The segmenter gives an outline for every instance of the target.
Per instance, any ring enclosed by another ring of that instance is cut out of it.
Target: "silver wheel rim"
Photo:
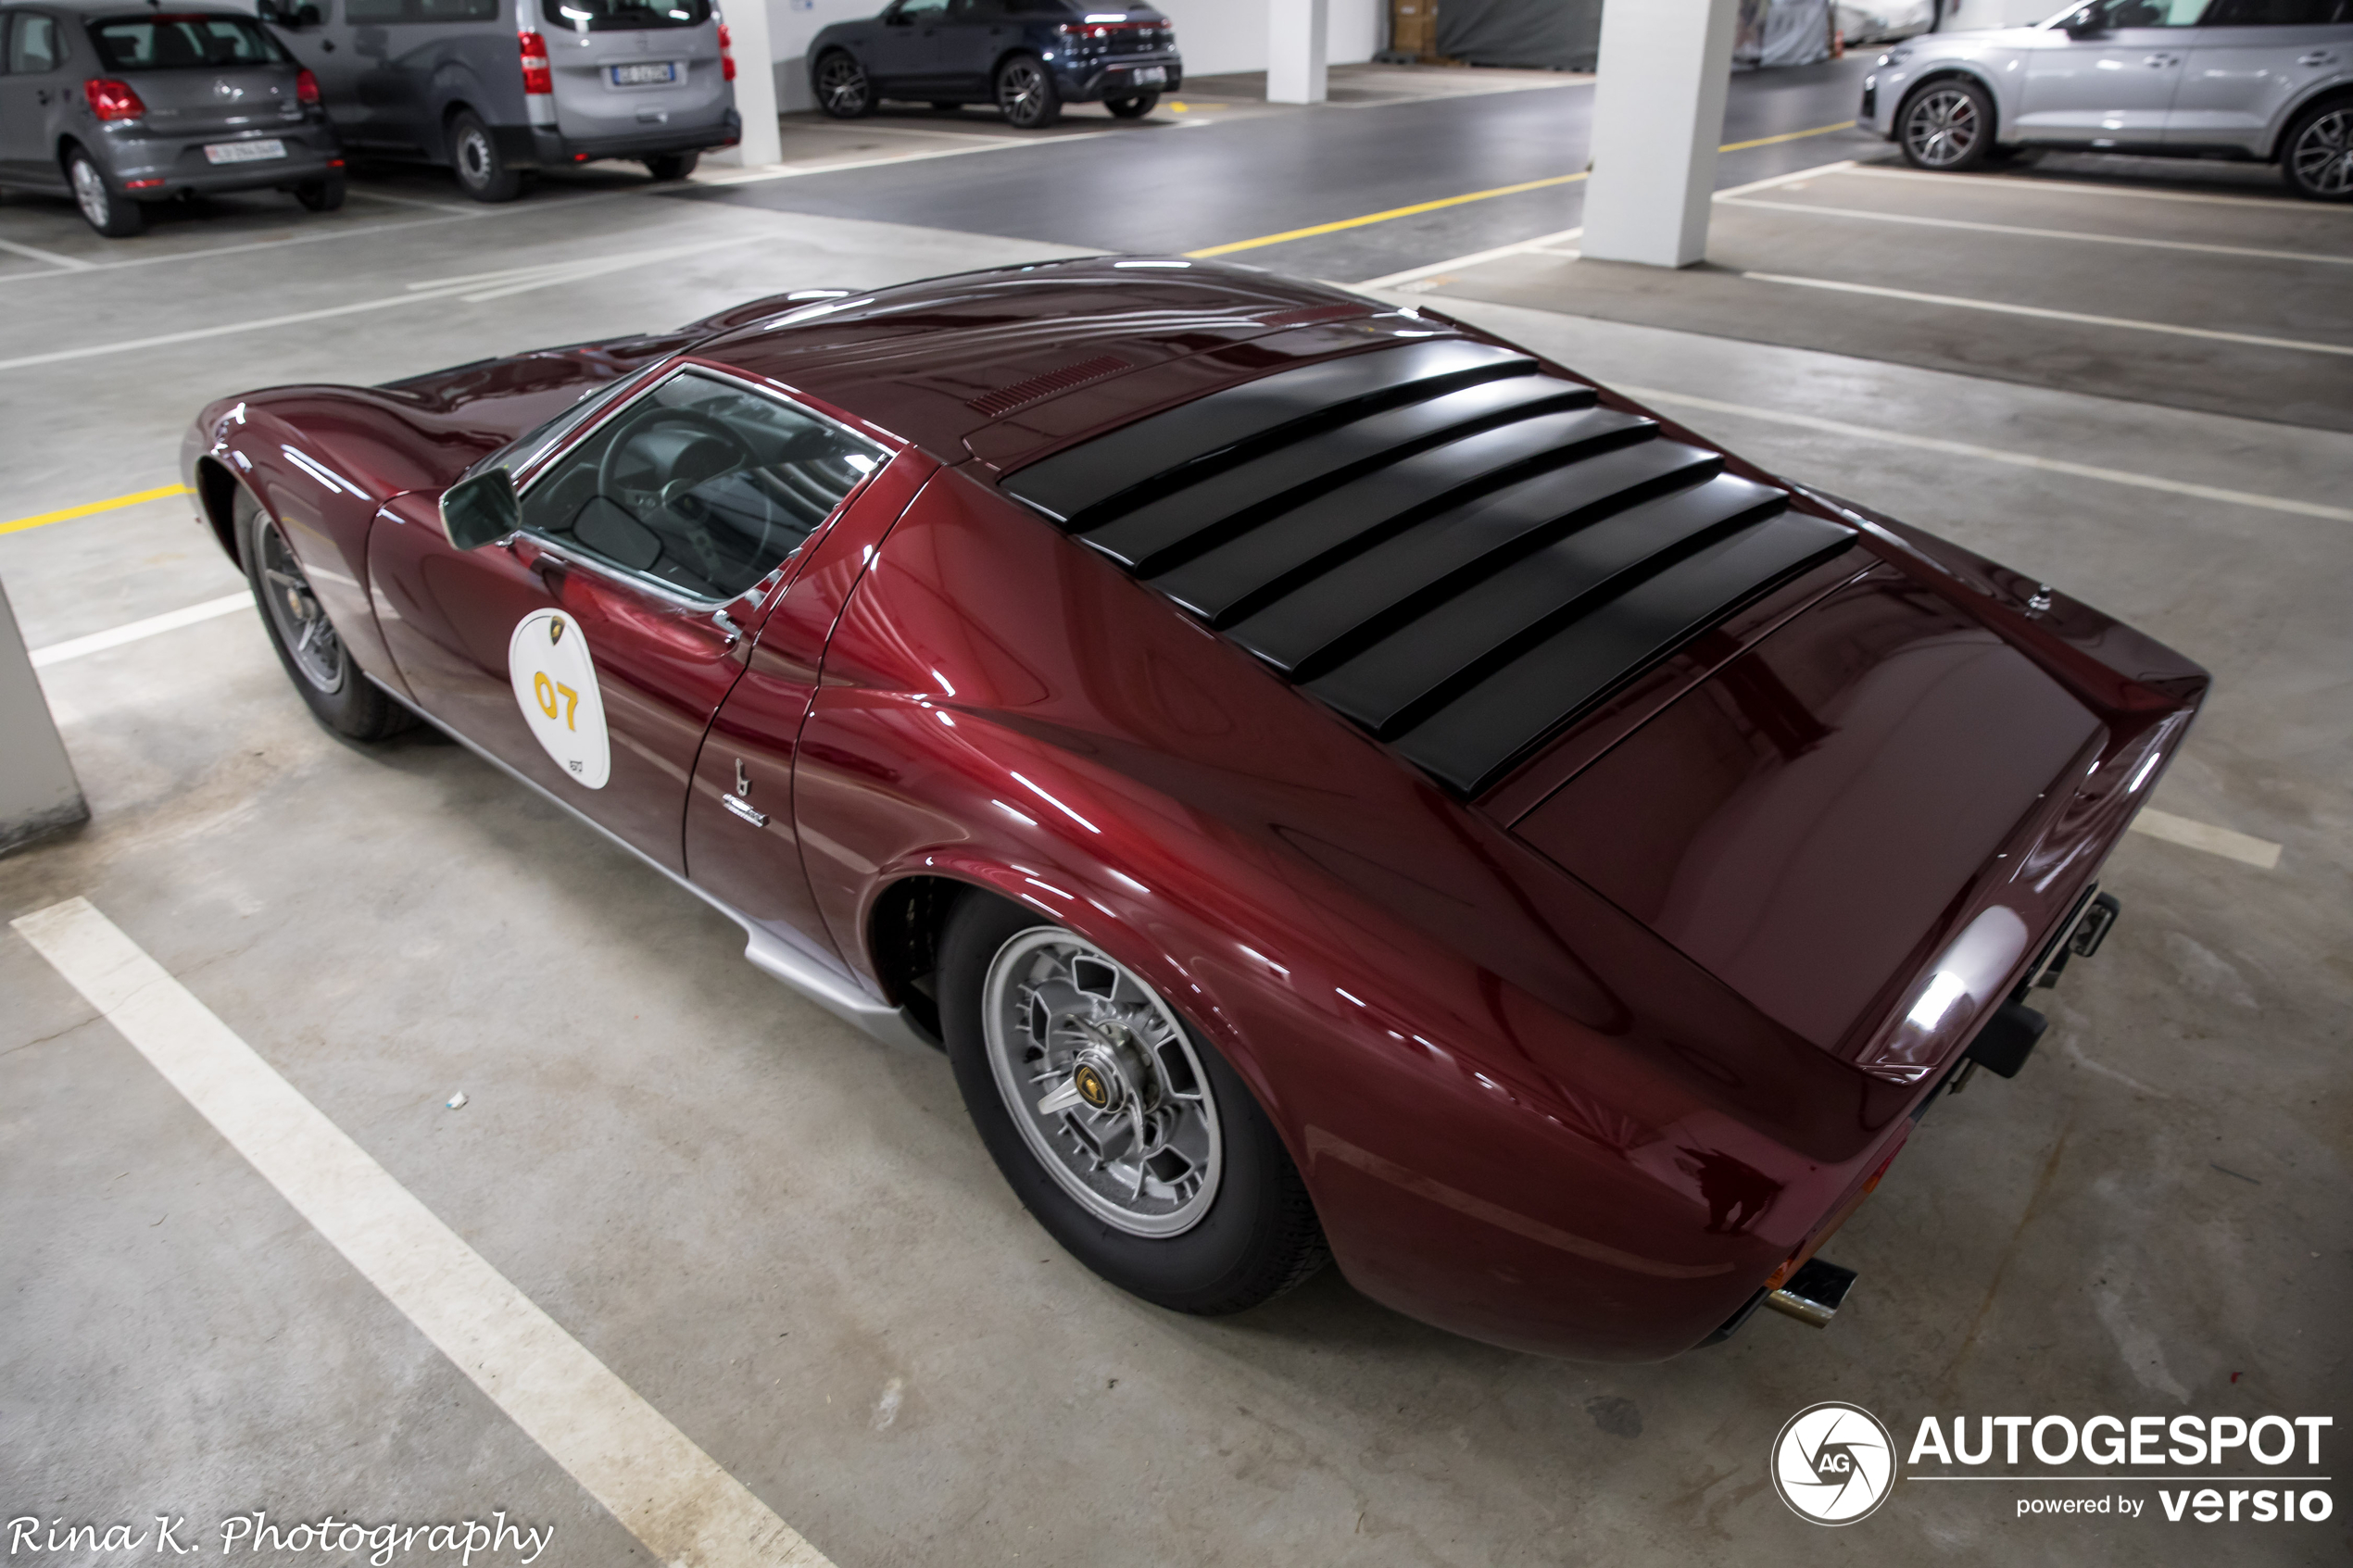
[[[1025,62],[1008,66],[1000,79],[1000,101],[1009,119],[1017,124],[1030,123],[1042,110],[1046,84],[1043,71]]]
[[[820,88],[828,108],[837,114],[853,114],[864,107],[866,83],[862,69],[852,60],[838,56],[827,61],[821,73]]]
[[[478,130],[470,130],[460,137],[459,147],[459,173],[471,186],[480,186],[487,184],[492,176],[493,154],[486,134]]]
[[[110,195],[94,165],[86,158],[78,157],[71,163],[71,179],[78,206],[87,220],[94,226],[103,228],[109,220]]]
[[[1969,94],[1957,89],[1935,89],[1916,99],[1905,120],[1906,147],[1920,164],[1939,168],[1950,167],[1965,159],[1977,144],[1982,131],[1976,103]]]
[[[2315,194],[2337,197],[2353,192],[2353,111],[2338,109],[2320,115],[2302,130],[2291,153],[2292,169],[2298,183]]]
[[[340,690],[347,675],[339,639],[275,522],[267,522],[258,532],[262,602],[272,624],[296,670],[314,689],[330,696]]]
[[[1058,927],[1040,926],[1017,934],[1000,949],[986,975],[982,997],[984,1037],[993,1078],[1023,1141],[1056,1183],[1097,1218],[1128,1235],[1164,1239],[1198,1224],[1215,1198],[1222,1171],[1222,1136],[1209,1078],[1176,1015],[1151,987],[1090,944]]]

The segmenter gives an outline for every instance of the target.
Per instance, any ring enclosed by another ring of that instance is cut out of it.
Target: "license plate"
[[[1165,68],[1161,67],[1137,68],[1132,73],[1131,81],[1135,86],[1164,87],[1167,79]]]
[[[617,86],[630,86],[673,82],[675,79],[676,68],[673,62],[641,62],[609,67],[611,82]]]
[[[208,163],[216,165],[251,162],[281,158],[286,156],[284,144],[280,139],[260,139],[227,144],[208,144],[203,149]]]

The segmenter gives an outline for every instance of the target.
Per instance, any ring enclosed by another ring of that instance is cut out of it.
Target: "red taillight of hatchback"
[[[723,23],[718,27],[717,33],[724,81],[733,82],[736,75],[736,67],[732,52],[732,43],[729,29]]]
[[[552,94],[552,76],[547,43],[541,34],[533,31],[519,31],[523,85],[526,95]]]
[[[296,79],[296,93],[299,103],[309,106],[319,106],[321,102],[321,94],[317,79],[308,68],[299,70]]]
[[[129,120],[138,119],[146,113],[145,106],[130,85],[122,81],[110,79],[94,79],[84,82],[84,91],[89,107],[97,119],[103,121]]]

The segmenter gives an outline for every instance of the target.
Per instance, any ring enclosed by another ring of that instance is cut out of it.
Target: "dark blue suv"
[[[1069,0],[895,0],[877,18],[827,26],[809,48],[813,93],[824,112],[843,119],[867,115],[883,99],[913,100],[945,108],[967,103],[995,103],[1009,123],[1024,130],[1050,125],[1065,103],[1101,101],[1116,116],[1139,119],[1153,107],[1162,93],[1181,85],[1181,62],[1169,19],[1151,7],[1088,11]]]

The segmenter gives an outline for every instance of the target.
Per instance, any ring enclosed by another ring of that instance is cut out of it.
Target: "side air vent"
[[[1725,473],[1718,454],[1662,437],[1655,420],[1599,407],[1593,388],[1539,374],[1533,360],[1491,345],[1454,340],[1412,344],[1279,373],[1145,419],[1014,472],[1003,486],[1467,797],[1486,788],[1575,714],[1745,599],[1852,542],[1851,529],[1790,510],[1786,492]]]
[[[1057,369],[968,400],[967,407],[990,417],[1001,416],[1034,402],[1130,369],[1129,363],[1114,357],[1101,356]]]

